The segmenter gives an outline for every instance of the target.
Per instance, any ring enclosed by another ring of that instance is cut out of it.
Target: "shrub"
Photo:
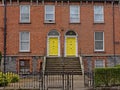
[[[120,68],[116,67],[112,67],[114,68],[97,68],[93,71],[95,72],[94,75],[94,83],[96,87],[99,86],[115,86],[120,85]]]
[[[5,74],[8,82],[10,83],[14,83],[19,81],[19,76],[18,75],[11,72],[9,72]]]
[[[0,74],[0,86],[7,86],[8,84],[7,77],[6,79],[5,73],[4,75],[1,71]]]
[[[119,67],[120,69],[120,64],[119,64],[114,67]]]

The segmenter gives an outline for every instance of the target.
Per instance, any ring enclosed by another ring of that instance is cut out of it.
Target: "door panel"
[[[50,37],[49,40],[49,56],[58,56],[58,37]]]
[[[66,40],[66,56],[76,56],[76,38],[74,37],[67,37]]]

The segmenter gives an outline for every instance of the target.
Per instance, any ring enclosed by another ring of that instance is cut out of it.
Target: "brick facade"
[[[68,30],[72,30],[77,33],[78,51],[78,55],[79,55],[83,56],[83,60],[85,60],[90,57],[90,60],[92,60],[92,65],[94,65],[94,60],[97,58],[103,58],[105,61],[105,66],[115,66],[110,62],[115,59],[111,58],[116,54],[117,55],[116,60],[119,61],[120,55],[120,26],[120,8],[118,4],[119,3],[115,3],[114,8],[114,20],[113,17],[113,6],[112,2],[99,2],[95,1],[86,2],[88,1],[78,2],[45,2],[43,3],[41,2],[37,4],[34,1],[32,4],[29,2],[24,2],[24,0],[18,4],[18,3],[13,1],[11,5],[8,1],[7,10],[7,49],[8,63],[10,62],[14,63],[12,65],[16,66],[16,69],[19,70],[18,68],[18,64],[20,63],[14,64],[18,62],[19,58],[23,58],[27,56],[30,56],[31,63],[31,72],[33,69],[37,64],[33,60],[33,64],[32,61],[34,58],[38,57],[38,58],[34,60],[38,60],[44,57],[47,53],[47,36],[50,31],[54,29],[58,31],[60,34],[60,56],[62,56],[63,55],[65,39],[65,34]],[[19,36],[19,32],[21,32],[22,31],[29,31],[30,33],[30,52],[25,52],[23,53],[19,51],[19,41],[20,43]],[[104,44],[105,50],[102,52],[95,52],[94,49],[94,32],[96,31],[100,31],[104,32]],[[45,14],[44,10],[44,6],[48,4],[56,5],[55,6],[55,23],[50,23],[52,24],[46,23],[44,21],[44,14]],[[69,5],[80,5],[80,23],[74,24],[76,23],[70,23],[69,18]],[[24,5],[22,4],[30,4],[30,23],[24,24],[25,23],[20,23],[20,5]],[[94,5],[103,5],[104,7],[104,23],[94,23]],[[4,19],[4,8],[2,2],[0,2],[1,3],[0,10],[0,51],[4,52],[3,51],[3,45]],[[16,62],[11,61],[8,57],[15,58]],[[115,30],[115,43],[112,42],[114,42],[113,37],[114,37],[113,33]],[[115,53],[114,51],[114,43],[115,45]]]

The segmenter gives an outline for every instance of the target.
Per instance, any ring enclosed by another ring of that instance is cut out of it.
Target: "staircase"
[[[67,73],[71,72],[76,75],[82,75],[82,72],[80,62],[79,57],[63,57],[65,58],[59,57],[47,57],[46,59],[46,63],[45,72],[69,72]]]

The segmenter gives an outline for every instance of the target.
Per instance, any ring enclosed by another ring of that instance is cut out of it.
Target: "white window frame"
[[[20,23],[30,23],[30,5],[20,5]],[[28,21],[26,21],[22,20],[22,17],[21,13],[22,15],[21,8],[23,7],[25,6],[29,7],[29,17]]]
[[[104,6],[99,5],[95,5],[94,8],[94,23],[104,23]],[[103,16],[101,18],[103,19],[97,19],[96,21],[96,14],[98,16],[99,15]],[[97,8],[101,8],[101,12],[99,11],[97,11],[99,13],[96,13],[96,12]]]
[[[21,31],[19,34],[19,41],[20,39],[19,46],[19,51],[22,52],[30,52],[30,32],[26,31]],[[21,42],[23,42],[21,39],[21,36],[22,32],[28,32],[29,34],[29,40],[24,40],[24,42],[27,42],[29,43],[28,48],[28,50],[22,50],[21,47]]]
[[[47,23],[55,23],[55,5],[45,5],[45,11],[44,22]],[[53,9],[54,10],[50,13],[48,13],[46,9],[48,8],[46,7],[52,7]],[[53,15],[53,19],[47,19],[46,15],[48,14],[52,14]]]
[[[105,66],[105,60],[99,59],[95,60],[95,65],[94,63],[95,67],[96,68],[104,68]],[[98,60],[102,61],[103,61],[103,65],[102,66],[104,67],[97,67],[96,63]]]
[[[70,23],[80,23],[80,6],[78,5],[70,5]],[[77,7],[78,11],[79,12],[73,14],[76,15],[79,17],[73,18],[79,20],[77,21],[71,21],[71,19],[72,15],[73,15],[71,11],[72,7],[73,8],[76,7]]]
[[[94,51],[104,51],[104,33],[105,32],[100,31],[99,32],[97,31],[95,32],[94,33]],[[96,49],[95,46],[96,48],[95,42],[98,41],[103,41],[103,49]],[[99,33],[100,32],[101,33],[102,32],[103,34],[103,40],[95,40],[95,33]]]

